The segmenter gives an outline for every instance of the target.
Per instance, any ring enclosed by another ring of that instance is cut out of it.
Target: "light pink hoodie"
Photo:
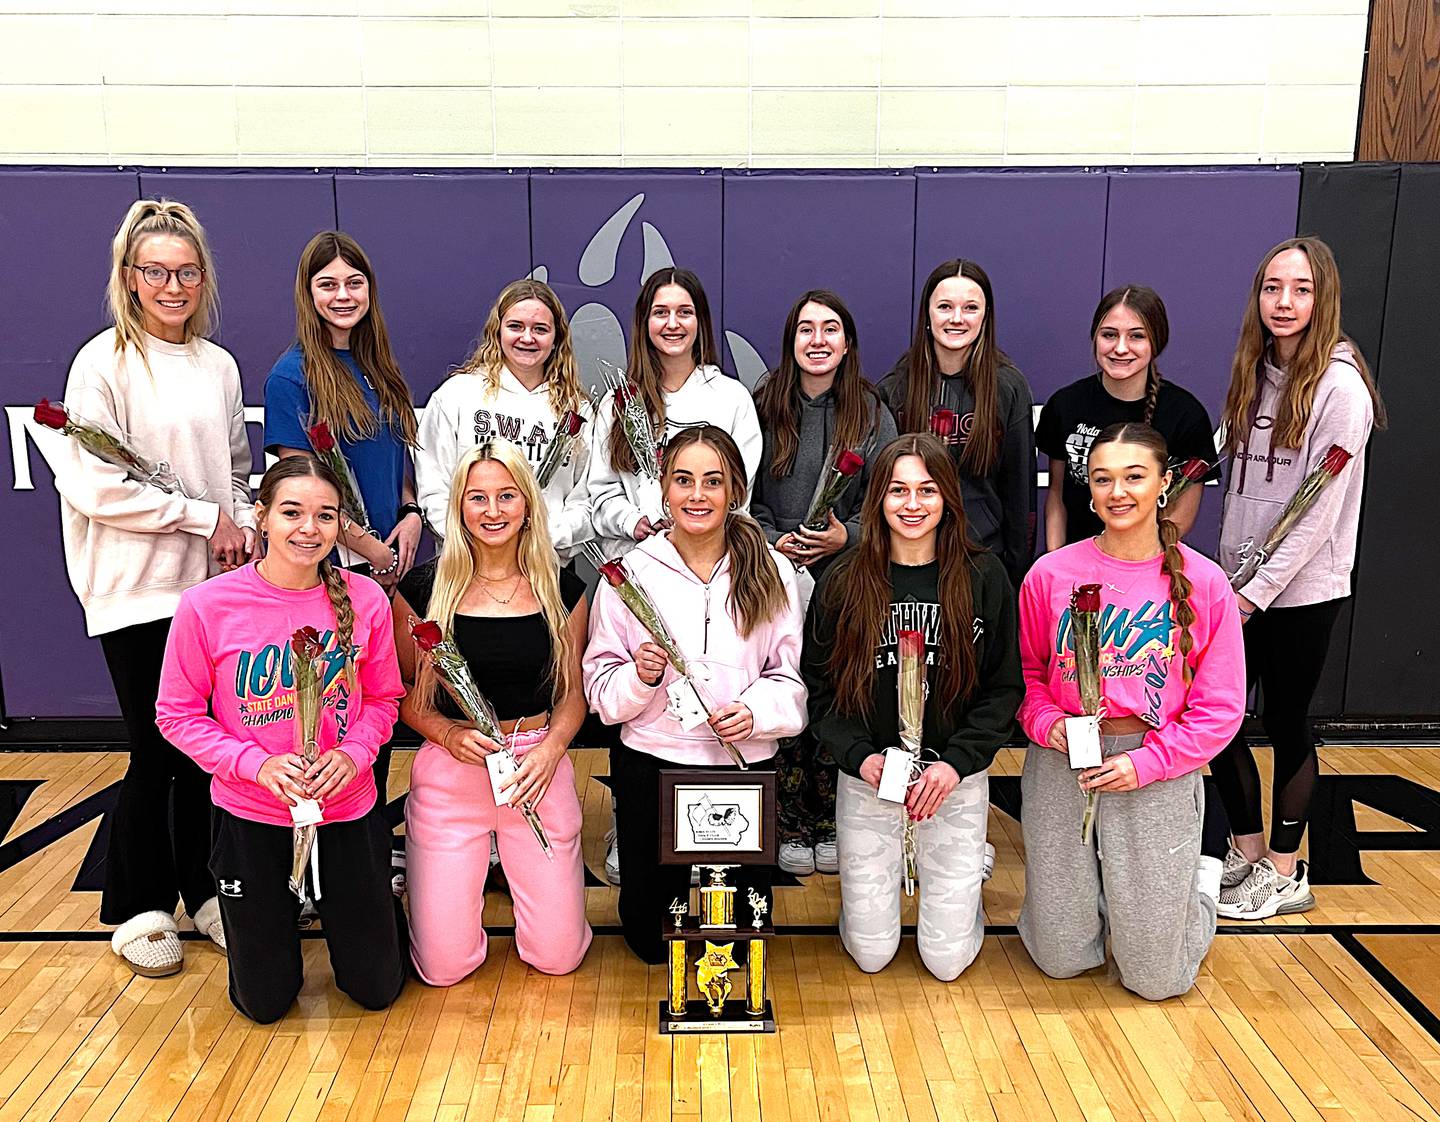
[[[623,558],[628,572],[656,604],[684,656],[709,676],[702,686],[716,708],[737,700],[751,709],[754,722],[753,737],[736,745],[748,762],[764,760],[776,754],[779,739],[797,734],[805,727],[807,693],[799,671],[802,623],[793,566],[780,554],[770,551],[786,589],[787,605],[779,615],[741,638],[726,606],[730,588],[729,559],[723,557],[708,585],[692,573],[664,532],[646,539]],[[667,687],[678,675],[669,667],[657,687],[646,686],[637,675],[632,653],[651,638],[613,589],[602,580],[590,616],[589,640],[583,663],[585,693],[590,706],[607,724],[622,723],[622,741],[631,748],[670,762],[711,766],[727,766],[731,761],[705,724],[687,732],[667,711]]]

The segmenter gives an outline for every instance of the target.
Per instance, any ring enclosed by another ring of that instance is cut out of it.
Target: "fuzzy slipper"
[[[212,897],[200,907],[192,918],[197,931],[208,937],[221,953],[228,955],[228,949],[217,897]]]
[[[183,966],[183,950],[173,916],[157,910],[139,914],[119,926],[112,935],[112,950],[127,963],[137,975],[154,978],[170,976],[179,972]]]

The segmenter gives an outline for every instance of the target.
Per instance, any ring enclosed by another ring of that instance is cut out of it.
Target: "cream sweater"
[[[136,450],[150,459],[167,461],[194,499],[166,492],[128,477],[124,472],[84,451],[74,439],[34,424],[30,430],[53,471],[60,500],[63,543],[70,581],[85,611],[88,634],[94,636],[174,615],[181,593],[217,572],[208,543],[222,510],[243,528],[255,526],[249,486],[252,460],[244,423],[242,392],[237,364],[227,351],[203,338],[181,346],[147,336],[148,369],[133,348],[118,356],[113,328],[87,342],[73,359],[63,401],[73,413],[128,437]]]

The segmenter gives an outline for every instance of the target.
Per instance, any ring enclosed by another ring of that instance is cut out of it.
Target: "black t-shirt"
[[[501,721],[546,713],[554,704],[549,671],[551,652],[550,633],[542,612],[524,616],[496,617],[456,614],[453,629],[455,643],[468,663],[480,689],[494,707]],[[437,567],[434,561],[414,569],[400,582],[399,591],[416,612],[426,612]],[[569,569],[559,569],[559,590],[565,610],[571,611],[585,594],[586,584]],[[437,698],[437,710],[451,719],[461,719],[461,714],[447,694]]]
[[[1062,497],[1066,511],[1066,541],[1072,543],[1100,533],[1104,525],[1089,508],[1090,497],[1085,466],[1094,437],[1112,424],[1143,421],[1145,402],[1116,400],[1105,388],[1098,372],[1056,391],[1043,407],[1036,431],[1036,446],[1046,458],[1066,461]],[[1151,425],[1167,440],[1172,466],[1197,457],[1213,463],[1217,458],[1213,431],[1206,409],[1192,393],[1171,382],[1162,380]],[[1205,478],[1219,478],[1218,465]]]

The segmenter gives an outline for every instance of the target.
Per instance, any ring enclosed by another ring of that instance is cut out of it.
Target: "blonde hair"
[[[479,342],[468,358],[453,374],[479,374],[485,378],[488,392],[493,395],[498,390],[504,358],[500,343],[500,329],[505,316],[515,305],[526,300],[538,300],[550,311],[555,331],[554,345],[545,363],[544,375],[549,391],[549,404],[557,419],[569,410],[579,412],[585,397],[573,348],[570,326],[565,310],[558,296],[549,285],[535,279],[521,279],[508,284],[499,294],[489,312]]]
[[[126,269],[135,264],[134,255],[143,240],[153,236],[173,236],[185,241],[194,249],[198,264],[204,272],[202,283],[194,291],[194,310],[184,325],[184,341],[208,337],[218,322],[219,300],[214,263],[203,228],[193,211],[183,203],[162,199],[145,199],[133,203],[122,220],[112,241],[111,266],[107,289],[108,313],[115,330],[115,350],[120,355],[129,347],[135,348],[148,368],[144,315],[137,295],[128,284]]]
[[[1298,248],[1309,260],[1314,290],[1311,318],[1289,367],[1273,431],[1274,444],[1280,447],[1299,448],[1303,443],[1318,385],[1329,366],[1334,348],[1342,341],[1350,346],[1354,364],[1371,396],[1375,430],[1386,428],[1385,410],[1377,388],[1357,345],[1343,333],[1341,325],[1341,281],[1333,253],[1325,242],[1311,235],[1283,240],[1266,254],[1255,272],[1232,365],[1231,377],[1222,414],[1226,451],[1233,454],[1249,439],[1265,358],[1274,338],[1261,322],[1258,299],[1270,264],[1277,255]]]
[[[507,468],[526,503],[526,523],[518,533],[517,557],[521,573],[529,584],[546,622],[552,642],[549,675],[554,699],[561,700],[580,687],[570,671],[575,648],[569,630],[569,616],[559,591],[559,566],[548,529],[546,508],[533,473],[523,454],[511,442],[496,440],[477,445],[462,456],[452,478],[446,514],[446,530],[428,605],[411,605],[436,622],[447,636],[452,633],[455,611],[475,576],[479,542],[464,523],[463,500],[469,472],[476,463],[490,460]],[[422,660],[417,695],[432,707],[439,687],[427,660]]]

